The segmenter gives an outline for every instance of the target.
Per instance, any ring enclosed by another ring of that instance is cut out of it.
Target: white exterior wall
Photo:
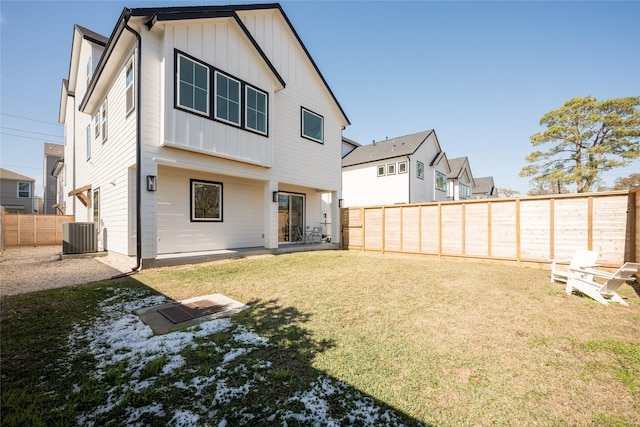
[[[399,174],[397,162],[407,161],[407,157],[398,158],[347,167],[343,168],[343,186],[342,191],[345,207],[379,205],[385,205],[409,202],[409,184],[411,167],[407,173]],[[391,175],[377,176],[377,167],[384,164],[386,172],[386,166],[392,163],[396,165],[396,175]]]

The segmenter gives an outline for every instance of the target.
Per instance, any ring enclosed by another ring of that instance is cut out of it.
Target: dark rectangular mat
[[[158,309],[158,312],[174,324],[185,322],[196,318],[213,314],[223,311],[226,307],[226,305],[219,305],[210,300],[202,300],[193,303],[185,304],[177,304],[166,308]]]

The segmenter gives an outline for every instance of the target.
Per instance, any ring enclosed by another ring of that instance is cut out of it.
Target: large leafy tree
[[[615,190],[629,190],[640,186],[640,173],[635,173],[625,177],[619,177],[615,180],[614,185],[612,189]]]
[[[598,173],[627,165],[635,159],[640,158],[640,97],[627,97],[600,101],[590,96],[580,98],[575,98],[568,101],[560,108],[546,113],[539,122],[546,127],[545,131],[531,135],[531,144],[535,147],[547,146],[546,151],[537,150],[529,154],[526,159],[529,164],[522,169],[519,176],[530,177],[534,185],[546,182],[553,182],[560,187],[572,184],[576,185],[577,192],[588,192],[598,181]]]

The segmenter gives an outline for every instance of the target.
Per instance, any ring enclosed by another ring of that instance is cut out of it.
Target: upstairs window
[[[422,162],[418,161],[417,164],[417,178],[422,179],[424,179],[424,165]]]
[[[377,168],[377,176],[380,177],[381,177],[386,175],[386,172],[385,165],[379,165]]]
[[[108,118],[107,111],[107,100],[105,100],[102,105],[100,111],[100,124],[101,128],[102,140],[103,142],[107,140],[107,116]]]
[[[177,92],[178,106],[195,112],[209,115],[209,68],[179,53],[178,58],[178,79]]]
[[[18,182],[17,185],[17,194],[19,198],[30,198],[31,196],[31,183],[29,182]]]
[[[126,113],[127,115],[133,110],[135,106],[134,83],[134,61],[133,56],[127,64],[125,70],[125,81]]]
[[[240,82],[219,72],[215,72],[216,83],[216,92],[215,115],[216,118],[240,126]]]
[[[394,163],[392,163],[387,165],[387,175],[395,175],[396,173],[396,164]]]
[[[95,113],[97,114],[93,117],[94,137],[97,140],[99,138],[100,134],[100,128],[101,130],[100,121],[100,113]]]
[[[401,174],[406,173],[407,171],[407,162],[405,161],[403,162],[399,162],[398,165],[398,173]]]
[[[89,160],[91,156],[91,127],[89,124],[86,129],[86,135],[85,133],[86,139],[86,159]]]
[[[301,120],[302,136],[309,139],[319,143],[323,143],[323,117],[315,113],[308,110],[303,107],[301,115],[302,115]]]
[[[438,171],[435,172],[436,177],[435,182],[435,188],[438,190],[442,191],[446,191],[447,189],[447,180],[446,175]]]
[[[470,197],[470,192],[471,194],[470,187],[470,186],[460,183],[459,186],[459,198],[462,199]]]
[[[246,101],[245,124],[246,128],[251,129],[263,134],[267,134],[267,94],[252,87],[246,85],[246,93],[245,95]]]

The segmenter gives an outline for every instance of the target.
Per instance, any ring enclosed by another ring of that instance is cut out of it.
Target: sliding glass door
[[[303,241],[304,231],[304,206],[305,204],[304,195],[284,193],[278,193],[278,222],[279,228],[278,230],[279,242],[299,242]]]

